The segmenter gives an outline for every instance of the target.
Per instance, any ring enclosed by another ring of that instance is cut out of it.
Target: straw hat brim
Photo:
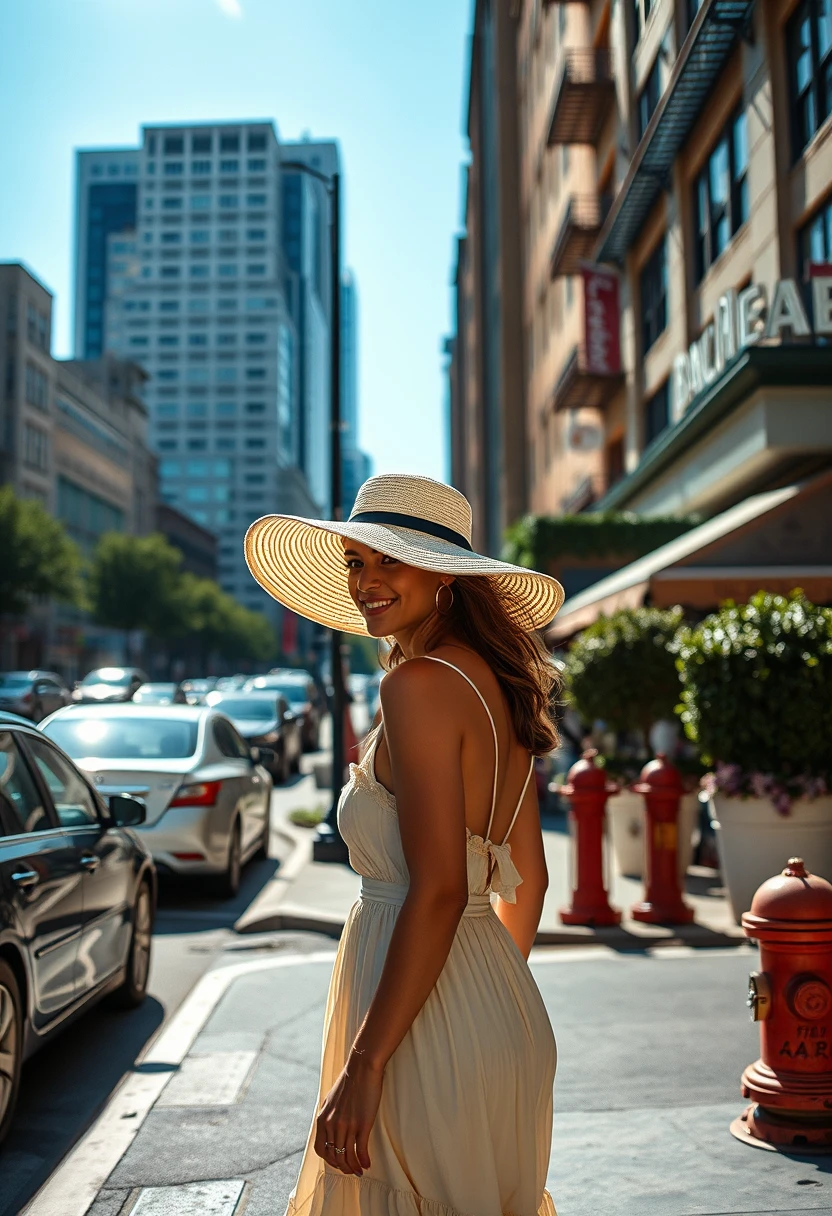
[[[505,593],[507,610],[525,630],[539,629],[550,623],[565,600],[562,585],[550,576],[471,552],[462,547],[413,529],[374,523],[324,521],[284,515],[267,515],[250,524],[245,537],[245,558],[253,577],[273,598],[300,615],[337,631],[368,635],[366,624],[349,594],[342,539],[347,537],[417,568],[460,576],[481,575],[491,577]]]

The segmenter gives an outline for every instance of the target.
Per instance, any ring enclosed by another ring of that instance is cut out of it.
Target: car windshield
[[[142,685],[135,696],[150,694],[161,694],[172,695],[177,685],[161,683],[159,684],[146,684]]]
[[[6,674],[0,674],[0,688],[9,689],[26,687],[32,682],[27,673],[8,673]]]
[[[215,703],[214,708],[233,718],[263,721],[272,720],[277,717],[276,702],[273,698],[247,697],[232,698],[228,697]]]
[[[162,760],[183,759],[195,754],[198,722],[159,718],[142,718],[82,716],[73,710],[72,716],[54,719],[45,729],[45,733],[73,758]]]
[[[105,684],[115,686],[125,686],[130,683],[132,673],[120,668],[104,668],[90,672],[81,682],[82,686],[86,685]]]
[[[281,695],[290,701],[299,702],[307,700],[306,682],[298,680],[282,680],[271,677],[262,677],[263,683],[258,680],[252,684],[252,690],[267,690],[277,695]]]

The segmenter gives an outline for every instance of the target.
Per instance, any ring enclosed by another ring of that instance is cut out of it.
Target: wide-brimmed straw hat
[[[456,489],[427,477],[407,474],[385,474],[370,478],[359,489],[349,520],[342,522],[275,514],[262,517],[249,526],[245,538],[245,557],[253,577],[273,598],[300,615],[337,630],[367,635],[366,623],[350,596],[341,538],[349,538],[403,562],[422,569],[458,576],[487,575],[505,595],[508,612],[527,630],[541,628],[552,620],[565,598],[561,584],[553,577],[478,554],[472,550],[472,512],[468,500]]]

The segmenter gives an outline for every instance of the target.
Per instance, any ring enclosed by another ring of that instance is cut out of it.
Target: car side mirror
[[[121,827],[127,827],[138,826],[146,821],[146,805],[143,800],[128,794],[114,794],[109,796],[108,803],[111,816],[117,825]]]

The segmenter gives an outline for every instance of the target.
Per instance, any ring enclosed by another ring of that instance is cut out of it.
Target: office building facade
[[[584,510],[631,510],[647,516],[697,512],[714,522],[761,496],[822,476],[832,463],[832,103],[824,82],[832,60],[832,24],[821,0],[641,0],[622,6],[607,0],[515,0],[511,10],[518,24],[516,118],[519,131],[528,492],[524,510],[553,515]],[[486,424],[486,395],[476,390],[477,364],[468,354],[485,341],[486,287],[480,276],[481,255],[471,256],[471,206],[455,275],[457,323],[451,363],[453,464],[460,478],[472,467],[470,434]],[[746,586],[688,572],[681,601],[704,606]],[[755,577],[779,588],[798,576],[783,566],[782,577],[759,561]],[[803,582],[825,595],[807,556]],[[484,493],[499,502],[500,482],[486,475]],[[473,146],[468,183],[484,170]]]
[[[136,200],[134,228],[113,199],[100,215],[95,190],[112,164],[131,164],[125,152],[86,150],[78,152],[76,339],[80,348],[96,337],[89,285],[94,282],[90,251],[104,249],[103,347],[138,361],[149,376],[145,388],[152,444],[158,456],[161,499],[218,536],[220,585],[246,606],[275,614],[276,607],[251,578],[244,561],[241,538],[249,521],[274,509],[316,515],[321,505],[294,471],[301,456],[303,422],[298,390],[301,360],[298,333],[285,297],[286,277],[282,245],[280,147],[271,122],[143,127],[140,148],[134,150]]]

